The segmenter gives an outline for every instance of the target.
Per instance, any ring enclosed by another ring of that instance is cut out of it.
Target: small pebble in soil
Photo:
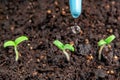
[[[7,21],[9,18],[7,14],[6,17]]]
[[[33,21],[31,19],[27,22],[31,23]]]
[[[110,5],[108,4],[104,7],[108,10],[110,9]]]
[[[110,29],[109,32],[112,33],[113,33],[113,29]]]
[[[67,6],[65,6],[65,9],[69,9],[69,7]]]
[[[108,48],[111,49],[112,49],[111,45],[108,45]]]
[[[39,73],[35,71],[35,72],[32,73],[33,76],[35,76]]]
[[[115,5],[115,1],[112,1],[111,4],[114,5]]]
[[[37,62],[40,62],[40,59],[37,59]]]
[[[87,59],[90,60],[88,61],[93,60],[93,56],[92,55],[88,55],[90,56],[87,56]]]
[[[108,73],[106,74],[112,74],[116,73],[112,70],[110,70],[106,72]]]
[[[30,46],[31,51],[32,49],[34,48]]]
[[[46,56],[45,55],[41,55],[40,58],[41,60],[46,59]]]
[[[89,44],[89,40],[87,39],[85,39],[85,43],[88,44]]]
[[[109,72],[112,74],[116,73],[112,70]]]
[[[107,32],[112,33],[113,33],[113,29],[107,29]]]
[[[14,31],[15,27],[13,26],[10,27],[10,28],[12,32]]]
[[[54,15],[53,15],[52,14],[53,18],[57,17]]]
[[[62,15],[65,16],[66,14],[66,13],[63,9],[62,11]]]
[[[63,11],[66,9],[62,8],[62,12]]]
[[[30,46],[29,42],[27,45]]]
[[[51,10],[47,10],[47,13],[50,14],[51,14],[52,11]]]
[[[27,44],[32,51],[33,47],[28,43],[29,44]]]
[[[113,57],[116,62],[118,59],[118,57],[116,55]]]
[[[56,0],[54,3],[57,7],[58,3]]]
[[[81,28],[77,25],[75,23],[75,25],[71,27],[73,33],[75,34],[80,33]]]
[[[104,66],[100,65],[96,68],[101,69],[102,69],[102,67]]]

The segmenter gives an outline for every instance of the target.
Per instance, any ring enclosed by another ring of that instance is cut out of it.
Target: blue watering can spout
[[[82,0],[69,0],[70,10],[71,13],[73,18],[78,18],[80,16],[82,9]]]

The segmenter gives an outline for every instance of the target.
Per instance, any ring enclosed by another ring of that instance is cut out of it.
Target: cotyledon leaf
[[[18,37],[15,41],[16,46],[17,45],[22,42],[26,40],[27,40],[29,39],[25,36],[20,36],[22,37]]]
[[[16,46],[15,42],[10,40],[10,41],[5,42],[4,44],[4,48],[10,46]]]
[[[59,48],[59,49],[64,50],[64,44],[58,40],[56,40],[52,43]]]
[[[107,38],[105,40],[106,43],[109,44],[116,38],[114,37],[116,36],[112,35]]]
[[[98,46],[106,45],[106,43],[103,39],[98,42]]]
[[[74,51],[74,49],[73,45],[67,44],[65,44],[64,47],[64,49],[67,49],[71,51]]]

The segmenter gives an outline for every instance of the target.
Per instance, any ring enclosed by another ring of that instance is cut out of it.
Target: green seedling
[[[19,53],[17,47],[19,46],[17,45],[24,41],[29,39],[25,36],[22,36],[17,38],[16,37],[15,41],[10,40],[4,43],[4,48],[8,47],[9,46],[13,46],[14,48],[15,53],[16,55],[15,60],[18,61],[19,57]]]
[[[98,59],[101,60],[101,53],[103,49],[106,45],[108,45],[115,39],[115,35],[112,35],[110,36],[103,40],[103,39],[98,42],[98,46],[100,46],[99,52]]]
[[[56,40],[52,43],[56,46],[61,50],[62,50],[66,57],[68,61],[70,61],[70,57],[68,53],[67,54],[66,50],[74,51],[74,49],[73,45],[69,44],[65,44],[65,45],[61,42],[58,40]]]

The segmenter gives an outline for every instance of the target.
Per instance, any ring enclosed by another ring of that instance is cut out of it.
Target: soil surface
[[[78,19],[73,19],[70,13],[69,6],[69,0],[0,0],[0,80],[120,80],[120,0],[83,0],[83,6],[82,13]],[[15,61],[15,53],[13,47],[3,48],[4,42],[8,40],[13,40],[22,35],[25,35],[29,37],[29,40],[21,43],[18,48],[20,55],[18,62]],[[69,52],[70,58],[70,62],[67,61],[65,56],[52,42],[57,39],[64,43],[73,43],[75,48],[75,52]],[[112,34],[113,34],[117,37],[110,45],[105,47],[102,52],[102,59],[98,61],[98,52],[99,48],[96,43],[101,39],[103,39],[107,37]],[[75,21],[81,28],[80,33],[74,34],[70,27],[74,25]]]

